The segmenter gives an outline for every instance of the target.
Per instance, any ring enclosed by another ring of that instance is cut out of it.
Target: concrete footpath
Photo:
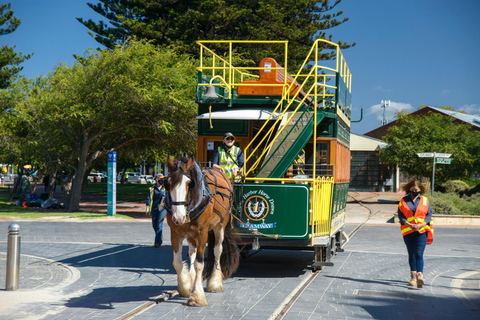
[[[176,289],[176,274],[173,268],[168,224],[164,225],[165,241],[160,248],[153,248],[153,230],[149,219],[143,215],[144,204],[127,203],[118,205],[127,215],[138,216],[135,220],[75,221],[63,217],[55,221],[15,221],[20,225],[22,238],[21,249],[20,290],[4,291],[7,229],[12,220],[0,222],[0,265],[0,319],[126,319],[129,312]],[[459,225],[444,227],[436,225],[434,244],[427,247],[425,255],[425,288],[407,288],[408,266],[406,251],[394,217],[401,194],[351,193],[347,207],[345,233],[352,235],[343,252],[336,255],[333,260],[335,266],[323,269],[285,315],[286,319],[480,319],[480,227]],[[302,251],[262,250],[241,261],[238,272],[225,282],[225,291],[221,293],[207,293],[208,307],[200,308],[186,307],[185,299],[175,296],[160,304],[151,303],[150,307],[134,319],[268,319],[278,312],[288,299],[311,274],[312,252]],[[102,201],[91,200],[81,206],[103,210]]]

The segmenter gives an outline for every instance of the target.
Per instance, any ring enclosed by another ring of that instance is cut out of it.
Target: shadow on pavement
[[[159,295],[166,291],[172,290],[176,290],[176,287],[168,286],[124,286],[122,287],[110,287],[93,289],[92,292],[84,296],[72,298],[66,302],[65,306],[69,308],[82,308],[105,309],[115,309],[114,304],[133,302],[142,302],[149,301],[150,299]]]
[[[112,247],[75,256],[67,259],[59,260],[59,262],[78,268],[85,267],[101,267],[120,268],[159,269],[166,270],[162,273],[175,273],[172,264],[172,251],[171,246],[163,246],[156,248],[149,246],[122,244],[123,245],[110,244]]]

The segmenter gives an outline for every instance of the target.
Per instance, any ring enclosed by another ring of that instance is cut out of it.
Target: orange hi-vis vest
[[[407,204],[402,198],[399,204],[399,208],[407,220],[408,222],[417,224],[424,222],[427,215],[429,206],[429,202],[427,197],[422,196],[416,210],[415,215],[414,214]],[[431,244],[433,241],[433,224],[431,220],[430,225],[426,225],[417,231],[420,233],[428,232],[428,237],[427,244]],[[403,236],[415,232],[409,226],[400,224],[401,231]]]

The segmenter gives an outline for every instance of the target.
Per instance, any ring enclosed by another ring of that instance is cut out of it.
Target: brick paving
[[[148,219],[133,221],[101,221],[77,222],[55,221],[20,221],[22,245],[20,290],[10,292],[4,291],[6,239],[7,228],[11,221],[0,221],[0,231],[4,229],[5,235],[0,237],[0,312],[2,319],[116,319],[162,293],[176,289],[176,274],[171,264],[172,254],[169,239],[169,227],[165,224],[165,244],[159,248],[153,248],[153,231]],[[348,205],[346,232],[350,233],[367,216],[378,211],[385,212],[386,216],[362,227],[350,240],[344,251],[333,258],[334,266],[325,268],[315,279],[287,313],[284,319],[421,319],[479,319],[480,235],[476,228],[436,228],[434,244],[426,248],[425,285],[424,289],[410,289],[406,287],[409,272],[406,251],[397,225],[384,221],[396,208],[395,200],[371,201],[370,211],[351,200]],[[311,275],[312,252],[263,250],[242,261],[238,272],[230,279],[226,280],[224,293],[206,293],[209,306],[201,308],[192,308],[185,305],[186,300],[177,296],[154,306],[134,319],[268,319],[303,280]],[[143,203],[132,209],[143,213]]]

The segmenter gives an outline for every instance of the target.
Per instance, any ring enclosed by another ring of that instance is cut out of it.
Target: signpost
[[[431,186],[431,194],[433,198],[434,186],[434,185],[435,163],[442,164],[451,164],[451,163],[453,159],[449,159],[451,155],[452,154],[442,153],[438,153],[435,152],[431,153],[417,153],[417,156],[422,158],[425,157],[429,157],[427,158],[433,157],[432,181]]]
[[[107,181],[107,215],[112,216],[116,214],[116,152],[108,152],[107,161],[107,176],[108,174]]]
[[[441,158],[435,158],[435,163],[440,164],[451,164],[453,159]]]

